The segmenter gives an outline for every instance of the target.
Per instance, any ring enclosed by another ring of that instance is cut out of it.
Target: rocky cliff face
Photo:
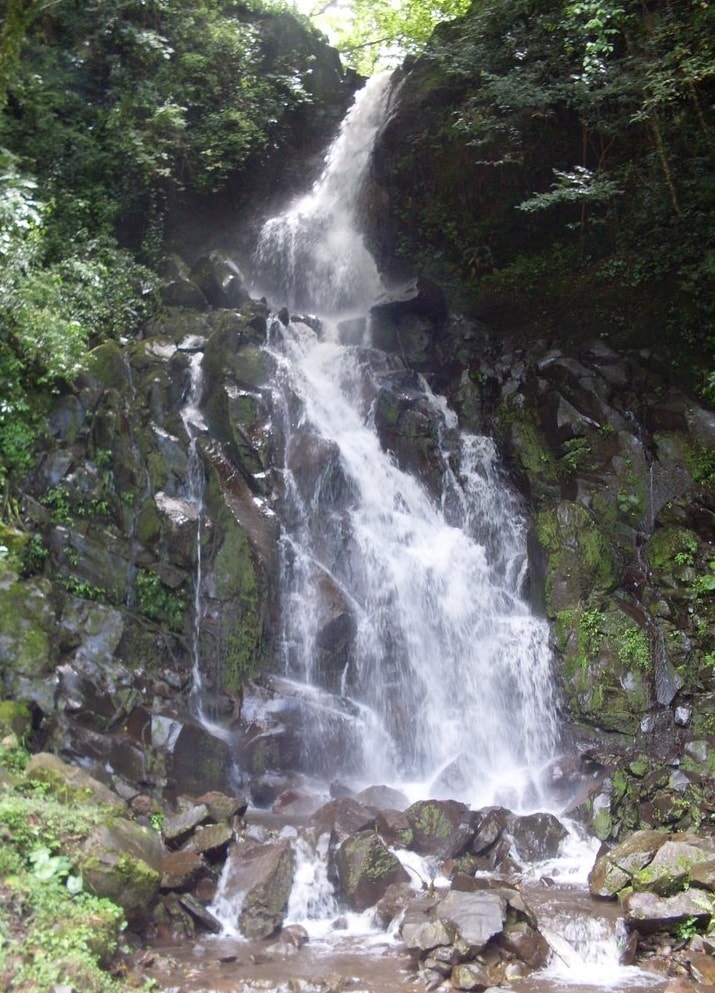
[[[272,425],[265,303],[250,300],[233,261],[215,252],[189,269],[174,259],[163,292],[166,310],[134,341],[101,345],[75,389],[59,398],[50,418],[50,442],[25,487],[22,516],[35,535],[5,527],[2,533],[0,665],[8,704],[0,720],[69,757],[109,769],[114,781],[170,794],[224,787],[234,776],[236,755],[258,802],[271,802],[286,784],[270,778],[300,767],[301,736],[311,713],[274,680],[249,686],[250,677],[276,668],[280,478],[274,471],[282,440]],[[373,343],[398,363],[393,385],[377,398],[374,414],[382,445],[437,494],[441,475],[435,428],[411,377],[417,371],[450,400],[464,428],[493,435],[531,513],[530,596],[551,621],[563,717],[573,740],[563,776],[594,776],[597,785],[580,812],[602,839],[635,827],[690,827],[710,817],[715,739],[713,668],[715,661],[715,416],[675,383],[656,350],[615,351],[605,335],[589,335],[592,315],[580,326],[564,323],[540,337],[537,319],[505,331],[506,311],[500,311],[498,329],[453,311],[441,287],[422,275],[401,300],[372,310]],[[437,185],[457,200],[466,183],[486,203],[491,195],[482,170],[470,174],[445,138],[431,157],[409,160],[417,174],[405,183],[406,148],[416,127],[424,137],[460,98],[422,63],[403,79],[363,203],[373,242],[387,274],[401,275],[438,243],[404,215],[405,196],[418,197],[423,214]],[[333,599],[319,641],[326,689],[335,689],[352,653],[354,633],[349,607]],[[176,221],[191,246],[198,205]],[[306,473],[335,457],[326,451],[305,453]],[[196,718],[199,701],[203,713],[230,731],[211,734]],[[421,251],[397,259],[396,244],[404,233]],[[203,381],[196,382],[194,356],[202,356]],[[198,428],[185,413],[192,404],[198,408]],[[192,466],[198,473],[200,493],[191,487]],[[454,218],[456,202],[435,220]]]

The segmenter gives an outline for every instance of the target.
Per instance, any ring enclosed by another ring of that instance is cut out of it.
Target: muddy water
[[[161,989],[178,993],[329,993],[424,993],[429,988],[417,973],[415,965],[395,934],[370,930],[366,922],[363,934],[343,930],[346,921],[339,918],[323,937],[314,938],[300,948],[285,937],[269,941],[254,942],[228,937],[204,937],[192,943],[160,945],[138,956],[137,967],[148,978],[155,979]],[[698,993],[703,987],[682,977],[669,978],[660,972],[621,967],[608,946],[618,914],[618,905],[593,900],[581,886],[547,886],[538,879],[523,882],[522,893],[540,921],[557,939],[556,928],[569,935],[569,945],[558,945],[548,969],[501,987],[519,993],[678,993]],[[448,979],[441,989],[450,990]],[[581,945],[577,933],[582,930]]]

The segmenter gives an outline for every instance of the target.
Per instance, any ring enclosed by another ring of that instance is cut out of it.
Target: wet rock
[[[499,938],[500,945],[533,969],[543,968],[548,962],[550,955],[550,948],[548,943],[538,931],[525,922],[521,922],[507,926]]]
[[[160,289],[162,301],[166,306],[182,308],[199,311],[205,311],[209,305],[206,297],[199,287],[189,278],[178,277],[166,283]]]
[[[245,797],[228,795],[219,791],[212,791],[197,797],[197,805],[204,805],[208,812],[209,818],[218,823],[224,822],[231,823],[234,817],[243,817],[248,807],[248,801]]]
[[[398,860],[387,848],[380,838],[373,832],[360,832],[345,840],[335,854],[335,866],[338,878],[338,888],[340,896],[353,910],[362,911],[375,904],[383,897],[390,885],[409,881],[409,876]]]
[[[697,983],[715,986],[715,958],[711,955],[694,952],[690,952],[688,956],[688,964],[690,972],[693,978]]]
[[[402,792],[386,786],[371,786],[354,795],[354,800],[369,807],[373,807],[379,810],[389,810],[404,811],[409,803],[408,799]]]
[[[190,270],[189,278],[199,289],[211,306],[222,308],[238,308],[249,298],[244,286],[244,279],[238,267],[229,257],[222,252],[215,250],[200,258]]]
[[[452,928],[457,938],[470,949],[471,954],[476,954],[487,945],[490,939],[501,933],[506,919],[506,903],[502,896],[495,892],[468,893],[451,891],[437,907],[436,915],[448,928]]]
[[[412,836],[412,828],[406,816],[404,811],[387,809],[379,811],[376,815],[376,825],[380,834],[389,845],[396,845],[400,847],[409,847]]]
[[[384,895],[377,903],[375,910],[378,921],[386,928],[403,912],[414,899],[414,891],[409,883],[390,884]]]
[[[629,885],[633,876],[651,862],[655,854],[668,837],[665,833],[656,831],[641,831],[635,833],[628,839],[605,854],[598,858],[589,876],[589,888],[593,896],[605,898],[614,897],[620,890]]]
[[[173,890],[178,891],[191,889],[206,871],[206,862],[199,853],[188,851],[175,851],[167,854],[163,857],[161,865],[162,873],[160,886],[162,890]]]
[[[207,788],[220,790],[229,782],[229,774],[232,762],[232,756],[227,742],[213,735],[201,725],[187,719],[180,727],[177,734],[168,742],[170,749],[167,758],[167,774],[173,788],[180,794],[196,795],[205,792]]]
[[[488,850],[501,836],[508,824],[511,812],[501,807],[491,807],[480,810],[474,815],[473,822],[476,833],[471,845],[471,850],[477,854],[481,854]]]
[[[567,830],[554,815],[543,812],[511,818],[508,826],[517,856],[524,861],[537,861],[555,857],[558,853],[562,842],[568,835]]]
[[[330,832],[333,842],[339,842],[356,833],[371,828],[375,825],[375,809],[366,806],[351,797],[341,799],[330,801],[324,805],[313,815],[311,822],[322,832]]]
[[[638,890],[646,890],[662,896],[667,896],[690,887],[693,873],[699,865],[715,856],[715,840],[711,838],[698,838],[697,836],[675,835],[664,842],[659,848],[648,865],[634,874],[632,878],[634,887]]]
[[[176,814],[166,817],[162,825],[162,833],[167,846],[180,847],[192,835],[198,826],[207,822],[209,818],[208,808],[203,804],[196,804]]]
[[[220,921],[197,900],[190,893],[184,893],[178,898],[181,905],[191,916],[194,920],[211,933],[218,934],[223,930],[222,925]]]
[[[664,897],[648,892],[630,892],[621,900],[626,924],[644,933],[661,930],[670,930],[690,920],[701,928],[706,928],[715,912],[715,897],[698,890],[691,890]]]
[[[405,812],[405,816],[411,828],[412,834],[408,847],[412,850],[424,855],[432,855],[443,859],[452,858],[466,850],[474,836],[472,814],[466,805],[454,800],[429,800],[415,802]]]
[[[237,907],[235,925],[245,937],[254,939],[270,937],[279,929],[284,918],[293,882],[294,854],[289,842],[283,840],[266,844],[236,844],[231,848],[225,871],[227,875],[224,893],[226,905]]]
[[[5,694],[12,699],[36,703],[45,713],[50,713],[54,705],[54,672],[57,655],[57,630],[55,614],[52,604],[52,585],[45,579],[18,581],[9,571],[0,577],[0,613],[2,624],[0,631],[0,664]]]
[[[488,968],[482,963],[475,961],[469,962],[456,965],[452,970],[451,975],[451,986],[460,990],[482,990],[491,984],[492,977]]]
[[[703,861],[700,861],[691,867],[690,874],[690,879],[693,885],[715,892],[715,858],[707,858]]]
[[[400,930],[400,935],[407,949],[421,953],[430,951],[441,946],[451,946],[454,939],[454,930],[448,927],[444,921],[426,915],[422,907],[418,905],[407,909]]]
[[[65,802],[71,802],[73,796],[85,800],[90,796],[99,805],[114,813],[123,813],[127,805],[105,785],[80,768],[69,765],[55,755],[47,753],[38,753],[31,758],[25,773],[28,780],[43,783],[50,793],[57,795]]]
[[[234,832],[230,825],[224,823],[198,827],[192,836],[186,847],[187,850],[205,855],[211,859],[217,859],[226,854],[229,843],[233,840]]]

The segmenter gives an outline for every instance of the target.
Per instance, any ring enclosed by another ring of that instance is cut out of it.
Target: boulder
[[[203,804],[207,809],[210,818],[217,823],[225,822],[230,823],[236,817],[243,817],[248,807],[248,799],[243,796],[228,795],[219,791],[210,791],[197,798],[197,804]]]
[[[476,854],[483,854],[493,846],[502,835],[507,826],[511,813],[503,807],[490,807],[477,811],[473,819],[476,834],[471,845],[471,850]]]
[[[615,897],[620,890],[629,885],[633,876],[650,863],[658,850],[667,840],[666,833],[655,831],[640,831],[598,858],[589,876],[589,886],[591,894],[596,897],[607,898]]]
[[[207,807],[203,804],[192,805],[176,814],[166,817],[162,825],[162,832],[164,840],[169,847],[179,847],[185,843],[194,832],[198,826],[207,823],[209,816]]]
[[[476,961],[457,964],[451,971],[451,986],[459,990],[483,990],[490,985],[493,977],[485,964]]]
[[[198,288],[211,306],[221,308],[237,308],[249,299],[244,284],[244,279],[238,267],[228,256],[217,250],[199,258],[190,271],[189,278]]]
[[[650,862],[633,876],[633,885],[636,890],[646,890],[664,897],[689,888],[692,881],[693,874],[698,866],[715,855],[715,839],[684,835],[674,835],[661,845]]]
[[[454,932],[445,922],[437,918],[426,915],[421,906],[407,908],[400,930],[400,935],[407,949],[421,953],[428,952],[438,947],[450,946],[454,939]]]
[[[213,824],[198,828],[191,838],[186,847],[188,851],[200,853],[210,858],[216,859],[225,854],[234,835],[233,830],[229,824]]]
[[[404,811],[410,802],[402,792],[387,786],[375,785],[362,790],[354,795],[353,799],[361,804],[381,810],[387,810]]]
[[[220,790],[228,784],[233,760],[229,746],[225,740],[214,735],[200,724],[187,719],[180,727],[177,734],[168,743],[167,772],[170,783],[178,794],[197,795],[209,789]]]
[[[123,813],[127,805],[106,786],[79,767],[69,765],[53,754],[47,753],[37,753],[31,759],[27,766],[25,775],[28,780],[44,784],[50,792],[64,802],[72,803],[73,799],[85,801],[90,798],[96,803],[115,813]]]
[[[466,850],[474,837],[473,816],[467,805],[453,800],[429,800],[415,802],[404,812],[411,829],[412,837],[407,847],[420,854],[435,856],[442,859],[453,858]]]
[[[345,840],[336,853],[335,862],[338,879],[338,888],[340,896],[353,910],[362,911],[375,904],[383,897],[391,884],[409,881],[409,876],[396,857],[387,848],[380,838],[373,831],[365,831],[354,835]]]
[[[706,929],[715,913],[715,897],[700,890],[694,889],[665,897],[649,892],[629,892],[622,901],[622,907],[626,924],[642,933],[663,930],[672,930],[689,920],[702,929]]]
[[[450,891],[436,909],[436,917],[452,930],[456,937],[475,955],[494,937],[502,932],[506,918],[506,901],[499,893],[486,891],[471,893]]]
[[[545,967],[550,957],[550,946],[544,937],[534,928],[525,922],[517,922],[506,927],[499,938],[499,942],[502,947],[513,954],[532,969],[539,969]]]
[[[313,823],[320,832],[330,832],[332,841],[340,842],[354,834],[375,827],[375,808],[368,807],[351,797],[347,797],[330,801],[317,810],[311,819]]]
[[[195,852],[187,851],[175,851],[166,854],[162,860],[161,890],[189,891],[207,870],[205,861],[201,855]]]
[[[163,850],[159,836],[153,829],[122,819],[118,819],[110,823],[100,826],[86,839],[79,860],[79,865],[86,889],[97,896],[106,897],[122,907],[130,924],[142,925],[146,922],[151,905],[158,893],[162,878]]]
[[[558,854],[561,843],[568,836],[568,831],[554,815],[544,812],[538,812],[533,814],[512,817],[509,822],[509,832],[512,838],[515,851],[519,859],[526,862],[537,861],[553,858]]]
[[[251,843],[236,844],[231,848],[225,872],[224,905],[232,910],[235,916],[235,925],[245,937],[252,939],[270,938],[280,927],[284,918],[292,886],[295,859],[292,847],[288,841],[282,840],[265,844]]]

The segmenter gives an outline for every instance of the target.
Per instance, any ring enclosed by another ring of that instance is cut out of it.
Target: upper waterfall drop
[[[555,752],[556,728],[547,623],[533,615],[522,594],[527,565],[525,523],[518,499],[504,478],[492,440],[460,433],[455,413],[397,358],[368,347],[339,345],[331,322],[347,314],[366,313],[381,291],[379,275],[360,233],[356,208],[375,140],[389,107],[390,77],[378,76],[359,93],[311,193],[264,226],[256,253],[259,286],[275,304],[316,310],[322,319],[318,334],[313,319],[274,320],[267,346],[276,366],[273,388],[277,433],[284,445],[281,556],[282,642],[286,677],[304,686],[303,769],[320,776],[408,785],[413,795],[455,795],[478,806],[498,802],[517,808],[543,805],[537,770]],[[413,404],[430,437],[429,473],[408,471],[385,441],[384,430],[392,405]]]
[[[326,158],[324,170],[310,192],[299,199],[283,214],[267,221],[261,232],[256,252],[257,283],[260,290],[293,308],[327,315],[350,314],[366,308],[381,292],[381,283],[377,267],[359,232],[358,203],[378,129],[384,121],[392,87],[391,74],[386,72],[372,76],[357,96]]]

